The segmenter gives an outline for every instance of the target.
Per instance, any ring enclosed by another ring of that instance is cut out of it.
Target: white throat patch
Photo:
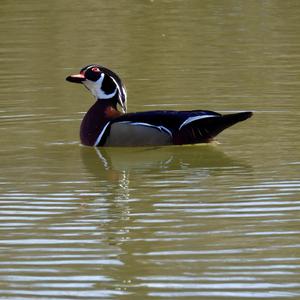
[[[116,89],[111,94],[107,94],[101,89],[105,74],[102,73],[100,77],[97,81],[93,81],[87,80],[83,81],[83,83],[97,99],[109,99],[113,97],[117,92],[117,86]]]

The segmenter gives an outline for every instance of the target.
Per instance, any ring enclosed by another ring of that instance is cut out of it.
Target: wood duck
[[[80,136],[82,144],[95,147],[108,146],[151,146],[174,145],[205,143],[212,141],[214,137],[227,128],[252,116],[252,112],[244,112],[222,115],[213,111],[201,110],[184,111],[162,110],[158,110],[142,112],[127,113],[127,97],[125,87],[117,74],[110,70],[102,66],[95,64],[91,64],[82,68],[79,74],[67,76],[66,80],[70,82],[83,84],[93,95],[97,99],[85,115],[82,121],[80,131]]]

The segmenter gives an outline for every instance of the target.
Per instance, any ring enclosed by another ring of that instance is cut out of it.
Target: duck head
[[[92,64],[86,66],[81,69],[79,74],[71,75],[66,78],[67,81],[75,83],[80,83],[84,85],[93,95],[97,100],[101,101],[110,100],[116,107],[118,103],[124,113],[126,113],[127,107],[127,97],[125,87],[122,82],[118,75],[112,71],[102,66],[96,64]]]

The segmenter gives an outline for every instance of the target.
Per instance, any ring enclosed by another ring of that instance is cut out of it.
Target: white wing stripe
[[[166,132],[172,137],[173,136],[171,131],[167,128],[163,126],[159,126],[160,130],[162,130]]]
[[[154,128],[158,129],[159,131],[163,131],[167,133],[172,137],[172,132],[167,128],[163,126],[153,125],[148,123],[140,122],[123,121],[117,123],[125,123],[129,124],[133,126],[142,126]]]
[[[198,120],[206,118],[218,117],[220,116],[212,115],[205,115],[201,116],[196,116],[187,118],[181,125],[179,128],[180,131],[182,127],[187,125],[188,124],[197,120]]]

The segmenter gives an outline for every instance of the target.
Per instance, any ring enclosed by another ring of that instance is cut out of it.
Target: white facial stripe
[[[125,89],[126,88],[122,87],[123,95],[124,93],[125,98],[127,98],[127,94]]]
[[[111,80],[112,79],[116,86],[119,93],[119,104],[120,104],[122,109],[125,114],[127,110],[126,95],[126,93],[124,93],[125,97],[124,96],[125,100],[124,103],[122,97],[122,92],[124,92],[124,88],[122,86],[122,90],[121,92],[120,87],[119,85],[114,78],[110,76]]]
[[[124,102],[125,112],[124,110],[125,114],[127,110],[127,95],[126,91],[124,87],[122,87],[122,91],[124,96]]]

